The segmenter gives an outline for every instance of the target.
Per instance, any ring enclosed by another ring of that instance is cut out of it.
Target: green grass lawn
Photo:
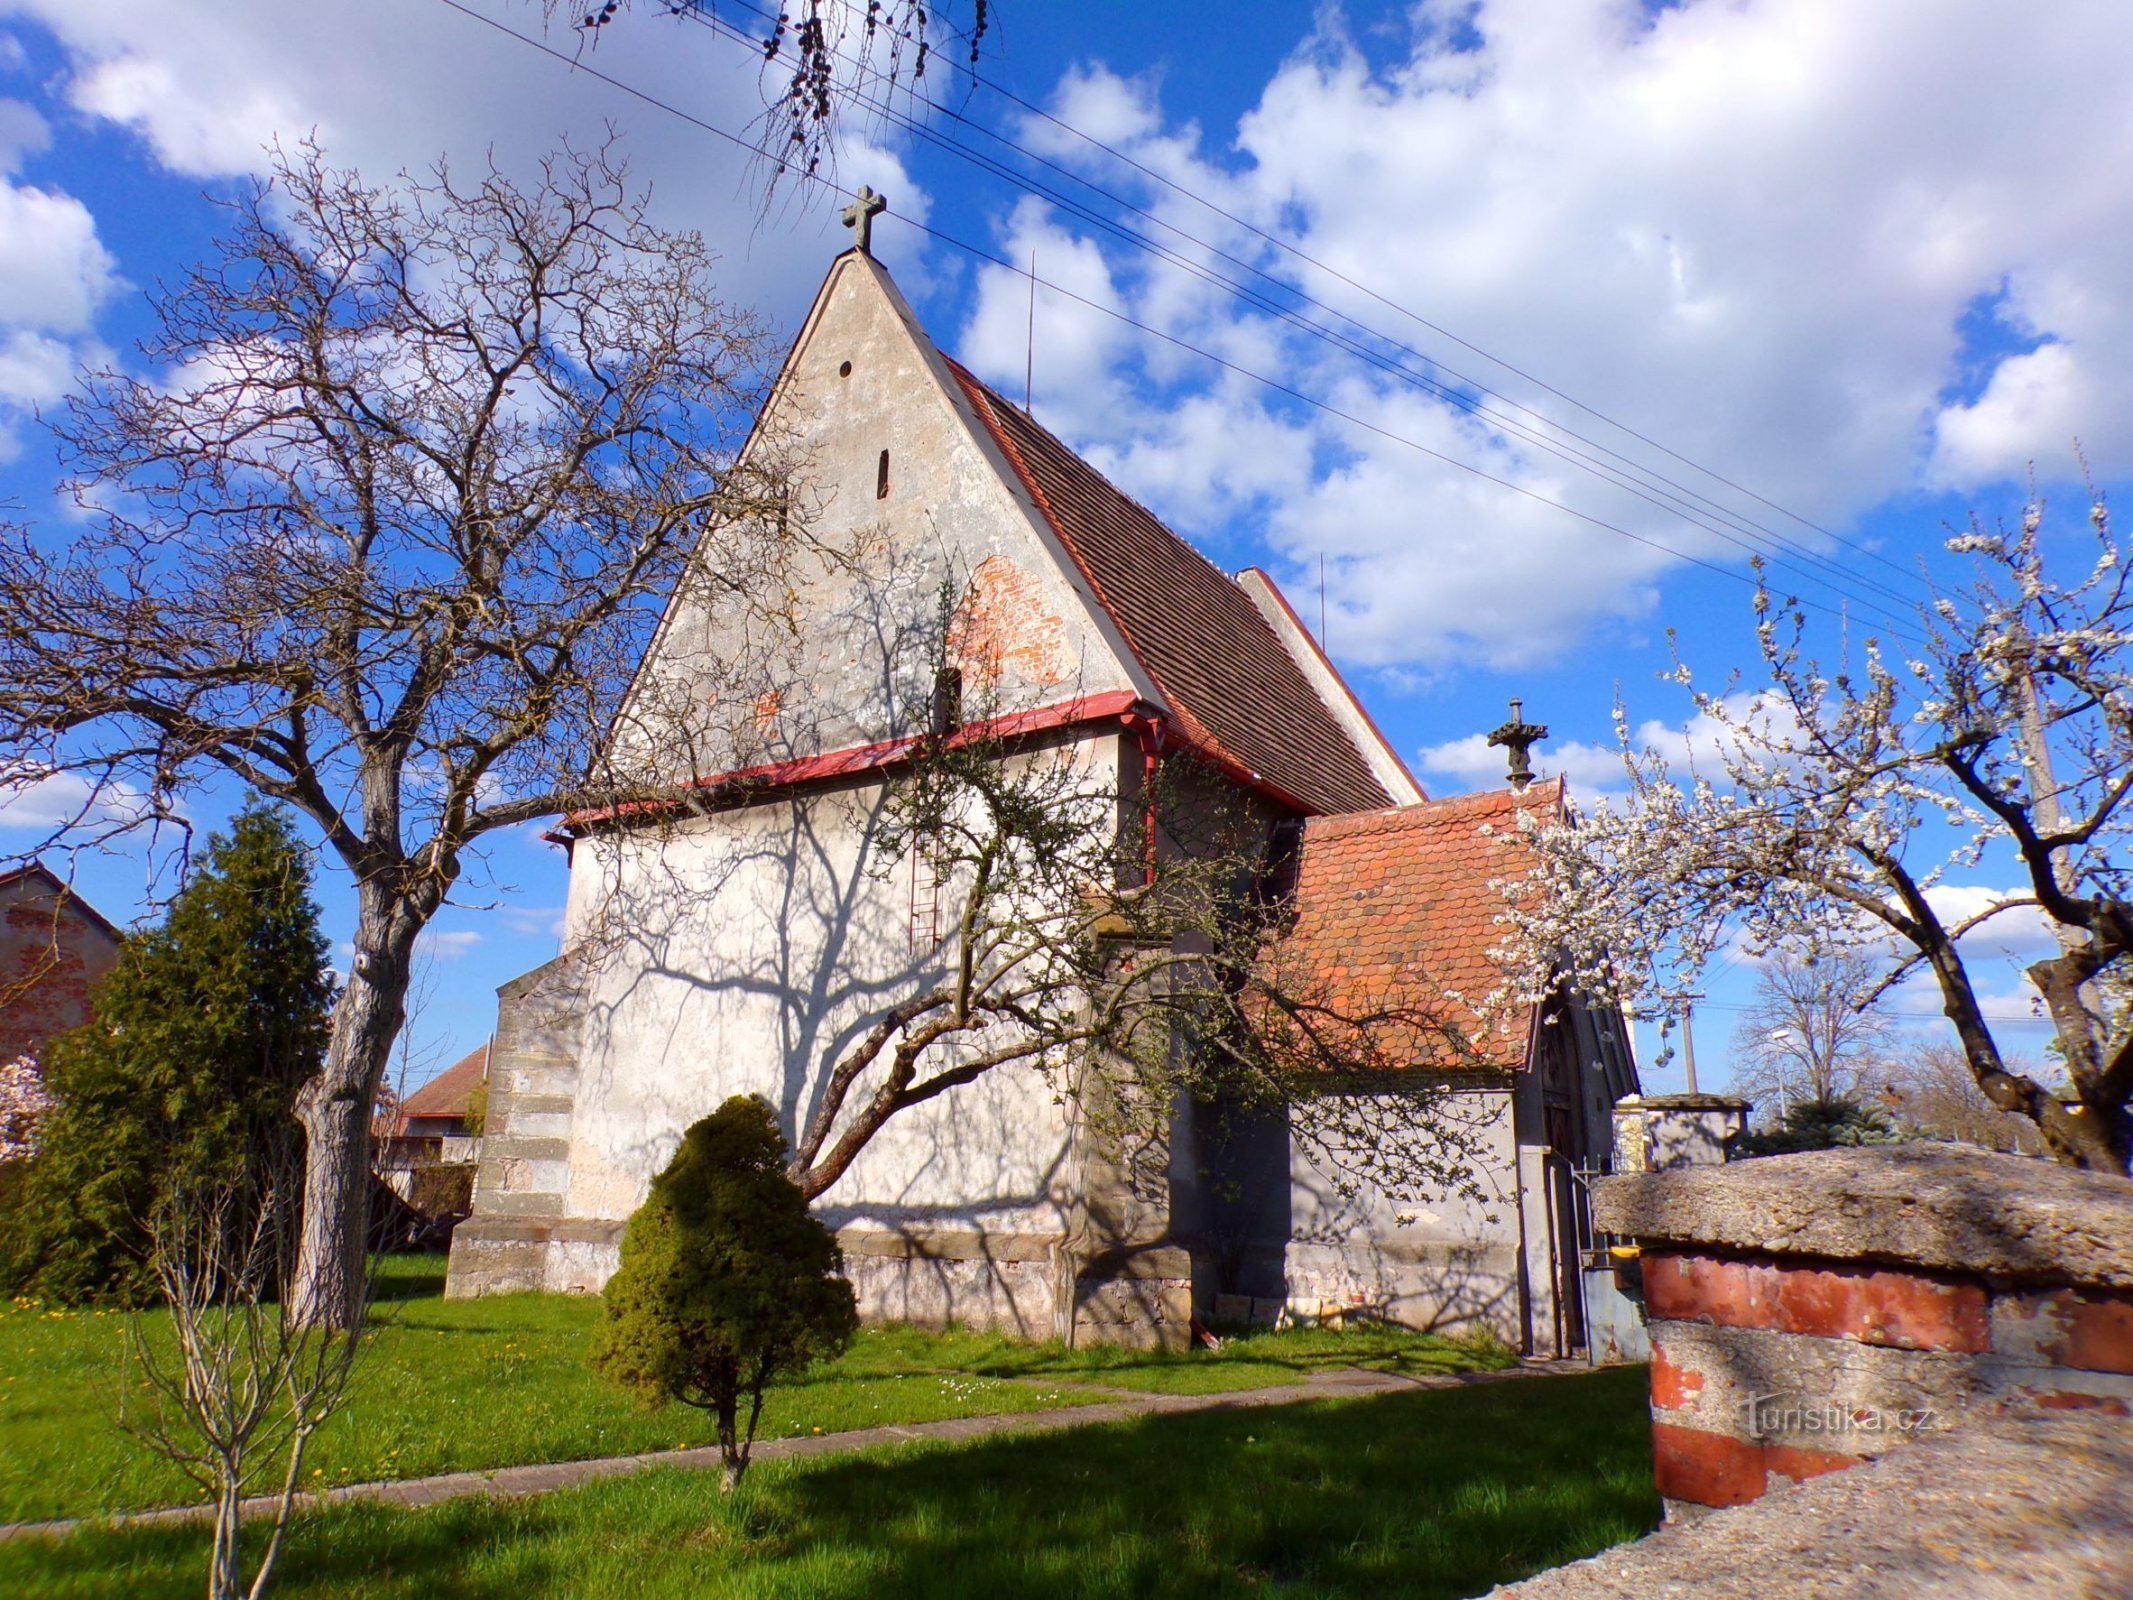
[[[591,1298],[538,1294],[445,1302],[442,1257],[395,1259],[383,1274],[374,1338],[345,1407],[313,1442],[311,1482],[323,1485],[701,1445],[715,1442],[708,1418],[684,1407],[648,1413],[586,1369],[583,1351],[599,1307]],[[1074,1385],[1198,1392],[1286,1383],[1310,1371],[1357,1365],[1416,1373],[1496,1367],[1511,1359],[1500,1350],[1393,1330],[1295,1331],[1230,1340],[1220,1352],[1144,1353],[1020,1343],[994,1334],[867,1329],[844,1359],[768,1396],[763,1419],[764,1438],[1070,1405],[1102,1398]],[[32,1520],[179,1503],[198,1497],[181,1476],[118,1431],[114,1418],[130,1396],[122,1369],[125,1317],[24,1304],[0,1308],[0,1521]]]
[[[524,1600],[532,1595],[610,1600],[688,1596],[855,1600],[1247,1595],[1461,1597],[1641,1534],[1656,1523],[1643,1369],[1635,1367],[1572,1377],[1300,1405],[1277,1410],[1160,1417],[1032,1439],[899,1447],[861,1456],[758,1464],[740,1495],[721,1498],[715,1474],[665,1471],[518,1502],[465,1501],[415,1513],[355,1505],[300,1518],[274,1592],[286,1596]],[[26,1597],[186,1596],[200,1589],[205,1532],[93,1530],[61,1543],[0,1545],[0,1593]]]

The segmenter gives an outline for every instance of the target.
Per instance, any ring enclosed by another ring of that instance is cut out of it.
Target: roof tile
[[[1242,587],[1048,432],[952,360],[947,365],[1137,656],[1192,737],[1319,812],[1349,812],[1388,805],[1392,798]]]
[[[1531,1033],[1527,1007],[1490,1027],[1477,1008],[1503,981],[1502,967],[1488,952],[1503,943],[1502,900],[1490,883],[1517,875],[1532,858],[1517,822],[1519,812],[1559,815],[1565,799],[1560,779],[1533,784],[1522,796],[1498,790],[1393,808],[1311,818],[1305,825],[1294,891],[1294,920],[1272,953],[1289,985],[1300,976],[1317,990],[1312,997],[1347,1018],[1394,1010],[1407,1016],[1386,1026],[1409,1037],[1376,1038],[1374,1048],[1420,1065],[1477,1065],[1445,1049],[1443,1030],[1454,1029],[1493,1066],[1523,1066]],[[1425,1012],[1435,1027],[1425,1029],[1412,1020]]]

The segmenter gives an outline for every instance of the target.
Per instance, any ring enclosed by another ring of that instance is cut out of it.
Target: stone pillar
[[[1629,1095],[1613,1107],[1615,1172],[1663,1171],[1685,1166],[1726,1162],[1745,1130],[1750,1103],[1734,1097],[1710,1094],[1645,1096]]]
[[[613,1245],[613,1225],[601,1224],[601,1239],[571,1239],[564,1212],[584,1004],[584,975],[575,957],[566,954],[499,987],[498,1020],[489,1062],[489,1098],[471,1215],[454,1229],[446,1283],[446,1297],[471,1297],[487,1293],[589,1286],[552,1270],[557,1247]]]
[[[1193,1311],[1193,1268],[1190,1250],[1170,1237],[1171,1148],[1169,1139],[1108,1128],[1093,1130],[1084,1122],[1077,1135],[1080,1195],[1071,1215],[1058,1266],[1061,1303],[1054,1327],[1072,1343],[1184,1349],[1190,1342]],[[1098,1099],[1099,1112],[1110,1108]],[[1085,1093],[1102,1093],[1093,1085]]]
[[[2114,1416],[2133,1416],[2133,1181],[1946,1144],[1815,1152],[1604,1178],[1593,1189],[1596,1225],[1639,1242],[1649,1329],[1655,1475],[1672,1517],[1755,1500],[1770,1489],[1885,1454],[1919,1432],[1954,1427],[1967,1413],[2089,1408]]]

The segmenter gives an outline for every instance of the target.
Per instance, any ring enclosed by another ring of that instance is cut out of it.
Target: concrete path
[[[823,1435],[759,1440],[752,1451],[752,1462],[859,1452],[877,1446],[920,1441],[964,1442],[999,1436],[1044,1433],[1153,1415],[1264,1408],[1330,1398],[1373,1396],[1418,1389],[1437,1389],[1593,1370],[1582,1361],[1527,1361],[1506,1370],[1416,1377],[1357,1368],[1314,1373],[1294,1385],[1193,1395],[1147,1393],[1038,1379],[1048,1390],[1095,1389],[1118,1397],[1093,1404],[880,1427]],[[296,1497],[298,1510],[358,1499],[418,1508],[470,1496],[511,1497],[535,1495],[654,1468],[715,1469],[721,1462],[716,1445],[686,1449],[348,1485]],[[86,1525],[121,1527],[203,1524],[212,1520],[212,1506],[193,1505],[98,1517],[0,1525],[0,1540],[63,1537]],[[246,1520],[272,1516],[278,1496],[261,1496],[242,1503]]]

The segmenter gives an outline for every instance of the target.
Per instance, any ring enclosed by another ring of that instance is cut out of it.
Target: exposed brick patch
[[[1763,1448],[1767,1475],[1797,1483],[1830,1472],[1843,1470],[1861,1464],[1865,1458],[1836,1452],[1828,1452],[1770,1443]]]
[[[1701,1373],[1674,1365],[1663,1351],[1655,1348],[1650,1369],[1651,1405],[1661,1409],[1680,1409],[1689,1406],[1704,1388],[1705,1380]]]
[[[2092,1410],[2108,1415],[2122,1417],[2133,1415],[2133,1410],[2124,1399],[2107,1395],[2070,1391],[2040,1391],[2032,1388],[2021,1391],[2025,1397],[2041,1408],[2052,1410]]]
[[[1026,682],[1049,687],[1068,680],[1079,665],[1071,656],[1063,621],[1050,607],[1040,578],[998,554],[988,557],[971,575],[967,590],[950,622],[948,644],[953,659],[974,677],[974,686],[990,685],[1010,671]]]
[[[1743,1504],[1761,1497],[1767,1487],[1766,1448],[1721,1434],[1655,1421],[1653,1428],[1655,1475],[1658,1491],[1667,1498],[1715,1508]]]
[[[2052,1364],[2098,1372],[2133,1374],[2133,1294],[2107,1290],[2062,1289],[2041,1293],[2002,1297],[1998,1310],[1995,1346],[1999,1353],[2047,1361]]]
[[[1659,1253],[1647,1259],[1645,1278],[1648,1303],[1654,1317],[1851,1340],[1891,1348],[1982,1353],[1991,1347],[1990,1305],[1983,1286],[1921,1274],[1865,1267],[1813,1267],[1747,1262],[1691,1253]]]

